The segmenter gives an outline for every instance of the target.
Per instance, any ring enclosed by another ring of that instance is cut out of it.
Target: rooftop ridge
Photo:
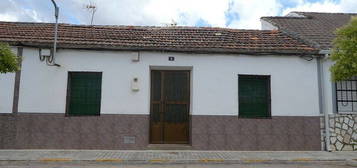
[[[306,14],[319,14],[336,15],[349,15],[353,16],[356,15],[357,17],[357,13],[336,13],[320,12],[310,12],[296,11],[292,11],[288,13],[295,13],[300,14],[305,16],[305,17],[289,16],[264,16],[260,18],[263,19],[310,19],[312,18],[308,16],[310,15],[303,15]]]
[[[249,29],[240,29],[221,27],[208,27],[184,26],[148,26],[142,25],[144,26],[138,25],[91,25],[81,24],[63,23],[59,23],[60,26],[79,27],[85,27],[104,28],[125,28],[144,29],[198,29],[217,30],[237,31],[253,31],[272,32],[269,30]],[[18,22],[4,21],[0,21],[0,23],[17,24],[24,24],[43,25],[52,25],[56,23],[46,22]]]
[[[357,15],[357,13],[351,13],[353,12],[350,13],[346,12],[348,13],[342,12],[334,12],[336,13],[332,12],[311,12],[297,11],[292,11],[288,13],[304,13],[319,14],[335,14],[350,15]]]
[[[264,16],[260,18],[263,19],[311,19],[308,17],[303,17],[289,16]]]

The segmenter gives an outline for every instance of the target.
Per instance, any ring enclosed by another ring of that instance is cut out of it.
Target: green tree
[[[351,20],[347,25],[343,27],[338,29],[336,32],[337,37],[335,38],[333,43],[334,47],[332,51],[331,58],[336,63],[329,69],[332,73],[332,77],[333,81],[338,81],[345,80],[349,79],[354,76],[357,76],[357,17],[355,17],[351,19]]]
[[[4,43],[0,43],[0,73],[15,72],[19,70],[18,60],[16,55],[12,52],[10,47],[8,44]]]

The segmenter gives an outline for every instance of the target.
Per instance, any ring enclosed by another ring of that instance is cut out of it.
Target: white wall
[[[334,84],[331,79],[331,75],[330,68],[334,63],[333,61],[327,58],[328,59],[324,59],[322,64],[323,68],[323,74],[324,82],[323,80],[324,90],[324,100],[323,98],[324,104],[324,109],[322,110],[325,110],[330,114],[337,111],[333,108],[336,108],[336,106],[334,106],[335,101],[335,97],[333,97],[333,94],[335,91],[333,86]]]
[[[15,74],[13,73],[7,73],[5,74],[0,74],[0,113],[12,113],[13,101],[14,86],[15,78]]]
[[[278,28],[270,23],[264,20],[260,19],[261,23],[261,30],[278,30]]]
[[[0,74],[0,113],[12,113],[13,101],[14,86],[15,80],[15,73],[8,73],[4,74]],[[14,53],[17,54],[17,48],[11,48]]]
[[[63,65],[59,68],[51,67],[38,60],[38,50],[25,47],[24,54],[20,93],[19,112],[64,113],[65,109],[67,78],[68,71],[103,71],[102,88],[101,114],[149,114],[150,98],[150,67],[169,66],[178,67],[183,66],[192,68],[192,84],[191,114],[198,115],[238,115],[238,74],[248,74],[271,75],[272,111],[272,116],[319,116],[318,105],[317,72],[315,60],[309,62],[295,56],[246,56],[242,55],[194,54],[163,53],[155,52],[141,52],[140,62],[132,62],[131,58],[137,52],[99,51],[59,50],[56,60],[58,64]],[[140,91],[136,92],[131,91],[130,84],[133,77],[138,77],[140,84]],[[176,61],[168,61],[168,56],[174,56]]]
[[[331,74],[329,70],[330,68],[334,63],[329,58],[325,58],[322,63],[323,71],[323,80],[322,82],[324,86],[323,93],[323,110],[328,112],[330,114],[334,113],[336,111],[335,108],[336,108],[335,103],[335,97],[333,97],[333,93],[335,92],[333,85],[335,84],[331,81]],[[261,29],[264,30],[278,30],[278,28],[270,23],[266,21],[261,19]],[[304,17],[304,16],[296,14],[297,13],[290,13],[287,15],[295,17]]]

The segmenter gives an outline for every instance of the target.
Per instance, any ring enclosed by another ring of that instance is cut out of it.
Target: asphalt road
[[[84,162],[34,162],[4,161],[0,161],[0,168],[350,168],[357,166],[355,164],[351,164],[347,162],[325,162],[327,161],[321,162],[306,162],[272,163],[245,163],[237,164],[215,163],[211,163],[203,164],[205,163],[197,164],[137,164],[113,163],[112,162],[108,163]]]

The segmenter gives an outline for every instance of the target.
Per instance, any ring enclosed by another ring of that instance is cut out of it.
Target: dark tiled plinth
[[[102,114],[101,116],[81,117],[65,117],[64,114],[30,114],[20,113],[15,115],[0,115],[0,149],[147,149],[149,142],[149,115],[121,115]],[[274,117],[271,119],[240,119],[236,116],[208,116],[194,115],[191,119],[191,141],[192,149],[199,150],[321,150],[320,135],[320,124],[319,117]],[[135,137],[135,142],[125,143],[124,139],[128,137]]]
[[[148,144],[148,130],[149,120],[148,115],[107,115],[84,117],[66,117],[62,114],[27,114],[21,113],[15,116],[11,124],[9,121],[3,123],[13,129],[1,129],[1,133],[5,133],[5,138],[0,138],[2,142],[0,148],[7,149],[11,148],[12,149],[144,149]],[[124,137],[135,137],[135,143],[125,144],[124,141]],[[8,117],[0,115],[0,121],[9,120]]]
[[[240,119],[236,116],[192,116],[192,143],[193,149],[202,150],[246,150],[250,151],[259,150],[281,150],[285,151],[290,150],[321,150],[319,117],[272,117],[272,119]]]

